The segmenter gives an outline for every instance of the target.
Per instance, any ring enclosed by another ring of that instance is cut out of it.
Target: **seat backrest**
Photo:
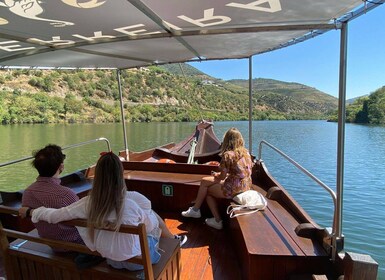
[[[0,221],[0,246],[4,256],[6,259],[8,250],[10,250],[10,246],[8,238],[22,239],[47,245],[52,247],[64,249],[92,255],[99,255],[98,252],[89,250],[87,246],[70,242],[39,237],[35,235],[15,230],[4,228]],[[124,225],[120,226],[119,232],[138,235],[139,237],[142,255],[134,257],[126,261],[138,264],[143,265],[144,269],[145,279],[154,279],[153,269],[152,267],[146,231],[145,224],[139,224],[138,226]],[[80,227],[87,227],[87,221],[82,219],[76,219],[71,221],[61,222],[63,224]],[[18,210],[13,208],[0,205],[0,213],[14,215],[18,215]],[[113,230],[106,228],[102,228],[105,230],[114,231]],[[5,259],[5,264],[7,267],[7,262]]]

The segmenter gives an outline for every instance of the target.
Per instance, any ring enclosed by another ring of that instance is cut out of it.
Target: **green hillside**
[[[286,114],[294,119],[310,119],[317,118],[322,119],[326,115],[331,113],[337,108],[338,104],[337,98],[326,94],[312,87],[297,83],[291,83],[268,79],[259,78],[252,81],[253,87],[253,94],[256,100],[256,103],[262,106],[268,106]],[[248,80],[230,80],[229,82],[243,87],[248,88]]]
[[[383,88],[378,89],[369,95],[366,95],[356,99],[350,104],[346,108],[346,122],[353,123],[364,123],[380,125],[385,125],[385,87],[381,87]],[[337,112],[334,112],[333,116],[330,119],[330,121],[337,121],[338,119]]]
[[[79,70],[75,71],[59,70],[8,70],[0,70],[0,123],[5,124],[21,123],[94,122],[120,122],[119,95],[115,71],[95,70]],[[126,120],[131,122],[156,121],[196,121],[201,119],[226,120],[248,120],[248,82],[244,80],[225,81],[213,78],[186,64],[161,66],[126,70],[122,71],[122,79],[123,97]],[[257,78],[254,82],[253,103],[253,120],[288,119],[326,119],[330,111],[337,109],[337,99],[304,85]]]

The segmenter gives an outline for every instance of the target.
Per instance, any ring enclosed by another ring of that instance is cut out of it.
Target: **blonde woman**
[[[41,207],[36,209],[32,209],[24,207],[19,210],[20,216],[26,216],[31,215],[33,223],[42,220],[51,223],[56,223],[77,218],[87,219],[88,224],[87,228],[78,227],[78,230],[84,242],[90,250],[97,251],[104,257],[111,266],[119,269],[123,268],[131,270],[138,270],[144,267],[124,261],[135,256],[141,255],[140,245],[138,236],[117,232],[121,224],[136,225],[143,222],[146,226],[151,256],[152,263],[156,263],[160,260],[160,255],[158,251],[158,244],[160,236],[179,239],[182,245],[186,240],[186,236],[172,235],[165,225],[163,221],[151,208],[151,202],[144,196],[137,192],[127,191],[123,175],[123,167],[119,157],[111,152],[108,152],[100,157],[95,168],[95,176],[92,189],[89,195],[70,205],[60,209],[56,209]],[[117,231],[113,231],[98,230],[97,228],[107,226]]]
[[[231,128],[225,133],[221,148],[220,156],[221,154],[220,172],[213,172],[212,176],[202,178],[202,179],[194,205],[187,210],[182,212],[183,217],[201,218],[200,207],[205,199],[214,217],[206,219],[205,221],[207,225],[217,229],[223,229],[223,224],[217,205],[216,198],[222,198],[231,199],[236,195],[250,189],[252,182],[251,176],[253,164],[251,157],[248,151],[244,146],[244,141],[241,133],[235,128]]]

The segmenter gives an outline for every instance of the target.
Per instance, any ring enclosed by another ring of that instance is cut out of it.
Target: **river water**
[[[343,231],[345,238],[345,250],[355,252],[369,254],[380,264],[378,279],[385,280],[385,236],[383,232],[385,221],[385,170],[384,166],[385,150],[385,127],[346,124],[343,208]],[[252,153],[258,156],[258,143],[262,140],[267,141],[280,149],[334,190],[336,185],[337,124],[323,121],[259,121],[253,123],[253,140]],[[32,151],[40,148],[49,143],[54,143],[63,147],[101,137],[106,137],[110,141],[112,150],[116,152],[124,149],[123,132],[120,124],[47,124],[43,125],[18,125],[0,126],[0,164],[31,155]],[[263,146],[262,156],[269,170],[314,219],[322,226],[332,227],[333,204],[329,194],[320,186],[301,173],[297,169],[267,146]],[[170,142],[176,142],[184,138],[193,131],[196,123],[127,123],[127,141],[129,150],[139,151]],[[0,168],[0,191],[13,191],[24,188],[33,181],[37,175],[35,170],[30,166],[30,160],[10,166]],[[101,142],[66,150],[65,174],[87,167],[95,163],[101,151],[107,150],[105,142]],[[243,134],[249,148],[248,122],[217,122],[214,127],[219,140],[229,127],[237,127]]]

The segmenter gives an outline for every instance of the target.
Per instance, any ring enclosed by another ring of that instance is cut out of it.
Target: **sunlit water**
[[[383,230],[385,223],[385,169],[383,164],[385,156],[385,127],[346,124],[343,211],[343,231],[345,238],[345,250],[369,254],[380,264],[378,279],[385,280],[385,237]],[[253,123],[253,154],[258,156],[258,144],[262,139],[267,141],[280,149],[334,190],[336,185],[337,124],[320,121],[263,121]],[[55,143],[63,147],[73,144],[105,136],[110,140],[113,151],[118,151],[124,149],[123,132],[121,124],[77,124],[61,125],[22,125],[0,126],[0,164],[9,161],[31,155],[31,152],[49,143]],[[269,170],[314,219],[322,226],[330,227],[332,222],[333,204],[329,194],[313,181],[309,179],[284,159],[264,145],[262,152],[262,156]],[[195,123],[127,123],[127,142],[130,150],[137,151],[151,148],[158,145],[180,140],[190,134],[195,127]],[[37,174],[28,161],[0,169],[0,190],[12,191],[24,188],[36,178]],[[82,147],[66,150],[67,158],[65,163],[66,174],[86,167],[96,162],[100,152],[108,149],[103,141]],[[228,128],[234,126],[242,131],[248,147],[248,122],[217,122],[214,128],[220,140]]]

